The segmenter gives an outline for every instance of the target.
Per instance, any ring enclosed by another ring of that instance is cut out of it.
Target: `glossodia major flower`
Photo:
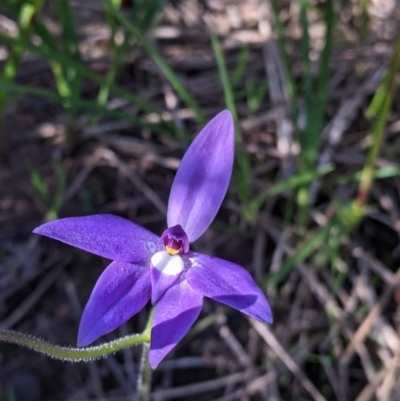
[[[271,310],[265,297],[248,272],[240,266],[225,260],[191,251],[190,244],[198,239],[210,225],[220,207],[227,190],[232,171],[234,155],[234,125],[230,111],[223,111],[208,123],[194,140],[182,159],[171,189],[168,205],[167,221],[168,227],[160,237],[126,219],[108,214],[60,219],[46,223],[33,231],[38,234],[44,235],[103,257],[113,260],[99,278],[84,310],[78,333],[78,346],[87,346],[101,336],[119,327],[144,307],[150,301],[155,307],[151,336],[149,362],[154,369],[188,331],[197,318],[201,310],[204,296],[223,303],[267,323],[272,323]]]

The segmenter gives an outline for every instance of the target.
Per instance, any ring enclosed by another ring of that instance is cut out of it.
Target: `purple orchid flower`
[[[234,155],[234,125],[230,111],[223,111],[208,123],[191,144],[183,158],[173,183],[169,199],[167,218],[168,227],[160,237],[126,219],[108,214],[60,219],[46,223],[35,229],[34,233],[41,234],[103,257],[113,260],[99,278],[84,310],[78,333],[78,346],[89,345],[101,336],[114,330],[140,311],[150,301],[156,307],[152,326],[149,362],[154,369],[186,334],[199,315],[205,296],[228,305],[244,313],[267,323],[272,323],[272,314],[267,300],[250,275],[244,268],[228,261],[191,251],[189,245],[200,237],[212,222],[226,193],[232,172]]]

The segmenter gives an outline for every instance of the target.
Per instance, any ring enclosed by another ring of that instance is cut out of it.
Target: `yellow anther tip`
[[[174,249],[167,246],[165,248],[167,252],[171,255],[175,255],[179,253],[179,250]]]

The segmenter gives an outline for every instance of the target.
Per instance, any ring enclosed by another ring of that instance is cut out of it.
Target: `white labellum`
[[[180,273],[184,270],[184,263],[182,259],[179,255],[171,255],[166,251],[161,251],[154,254],[151,259],[152,266],[161,272],[167,275],[174,276]]]

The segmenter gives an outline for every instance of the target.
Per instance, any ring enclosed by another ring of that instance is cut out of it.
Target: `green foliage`
[[[396,79],[400,66],[400,26],[398,26],[395,44],[388,71],[382,81],[367,111],[367,118],[374,121],[370,132],[371,146],[370,146],[367,159],[361,174],[360,182],[357,199],[353,200],[352,207],[360,217],[364,214],[363,211],[364,205],[367,201],[374,179],[374,175],[375,165],[383,143],[383,137],[388,117],[391,109],[394,96],[397,87],[396,83]]]
[[[45,220],[52,220],[58,218],[60,209],[62,205],[63,200],[66,189],[66,174],[61,164],[57,162],[53,163],[54,174],[57,182],[55,194],[50,193],[47,184],[36,170],[32,168],[30,176],[32,186],[37,195],[42,208],[45,212]]]
[[[309,0],[300,0],[300,25],[302,34],[300,41],[302,68],[301,82],[297,86],[291,70],[284,31],[280,18],[279,2],[272,0],[272,6],[277,35],[286,77],[286,84],[290,98],[292,122],[295,128],[295,135],[300,147],[298,158],[300,169],[304,172],[311,172],[315,170],[320,144],[320,138],[325,118],[327,99],[327,89],[329,73],[329,62],[331,54],[333,28],[335,19],[334,10],[334,0],[326,0],[321,7],[323,19],[325,26],[325,43],[324,48],[320,56],[318,73],[314,74],[311,68],[310,52],[311,46],[309,32],[309,13],[311,5]],[[297,202],[300,209],[299,214],[299,223],[304,229],[307,223],[309,203],[309,185],[298,188]],[[300,99],[304,99],[302,107],[297,107]]]
[[[265,202],[265,201],[273,196],[276,196],[284,192],[289,191],[300,188],[312,182],[316,179],[325,175],[333,171],[334,169],[333,165],[329,164],[316,171],[311,171],[301,172],[285,180],[278,182],[256,198],[249,204],[246,210],[246,214],[250,221],[254,221],[256,217],[257,212]]]
[[[105,0],[105,6],[107,11],[114,16],[117,21],[142,45],[148,54],[153,60],[185,103],[193,110],[199,123],[205,123],[205,117],[200,107],[187,89],[157,49],[145,36],[139,27],[125,17],[123,15],[118,9],[114,7],[111,0]]]
[[[164,122],[159,115],[160,123],[155,124],[146,123],[139,118],[123,112],[109,109],[107,103],[110,93],[114,93],[132,103],[145,113],[159,114],[149,103],[126,90],[115,82],[116,75],[122,64],[124,54],[130,44],[131,37],[128,28],[123,44],[114,47],[115,57],[105,80],[101,75],[95,73],[82,61],[78,47],[79,43],[74,20],[68,0],[62,0],[54,2],[57,20],[61,29],[61,36],[57,39],[37,17],[44,3],[44,0],[17,3],[11,0],[6,0],[5,5],[10,13],[16,18],[19,28],[19,35],[14,38],[0,33],[0,43],[9,44],[11,51],[10,56],[0,77],[0,114],[4,114],[4,108],[9,94],[16,93],[21,95],[31,93],[62,104],[69,116],[67,122],[73,122],[75,113],[79,110],[89,111],[97,117],[91,122],[93,123],[101,116],[105,115],[131,122],[133,126],[146,127],[164,135],[176,136],[176,129],[172,123]],[[14,81],[22,54],[26,51],[30,51],[44,57],[50,64],[56,86],[58,92],[52,92],[46,89],[18,85]],[[142,1],[136,2],[132,15],[134,24],[140,20],[140,26],[144,29],[149,29],[165,1],[155,0],[146,4]],[[126,20],[118,10],[118,2],[106,2],[111,30],[114,34],[121,21],[114,14],[122,18],[128,25],[132,26],[131,22]],[[82,98],[82,82],[84,78],[99,85],[97,104]],[[148,49],[165,68],[169,68],[156,49],[150,46]],[[193,107],[197,107],[199,120],[203,118],[197,105],[183,89],[181,92]],[[169,77],[177,85],[181,84],[172,71]],[[143,39],[144,35],[137,29],[138,35]],[[32,36],[36,36],[39,40],[31,41]],[[146,44],[150,43],[144,39]],[[75,141],[71,136],[70,140]]]
[[[310,235],[310,237],[300,244],[292,255],[285,261],[277,272],[269,276],[264,284],[268,287],[274,288],[287,277],[289,273],[307,259],[313,254],[321,249],[322,245],[327,239],[334,224],[334,221],[332,221],[320,228]]]

